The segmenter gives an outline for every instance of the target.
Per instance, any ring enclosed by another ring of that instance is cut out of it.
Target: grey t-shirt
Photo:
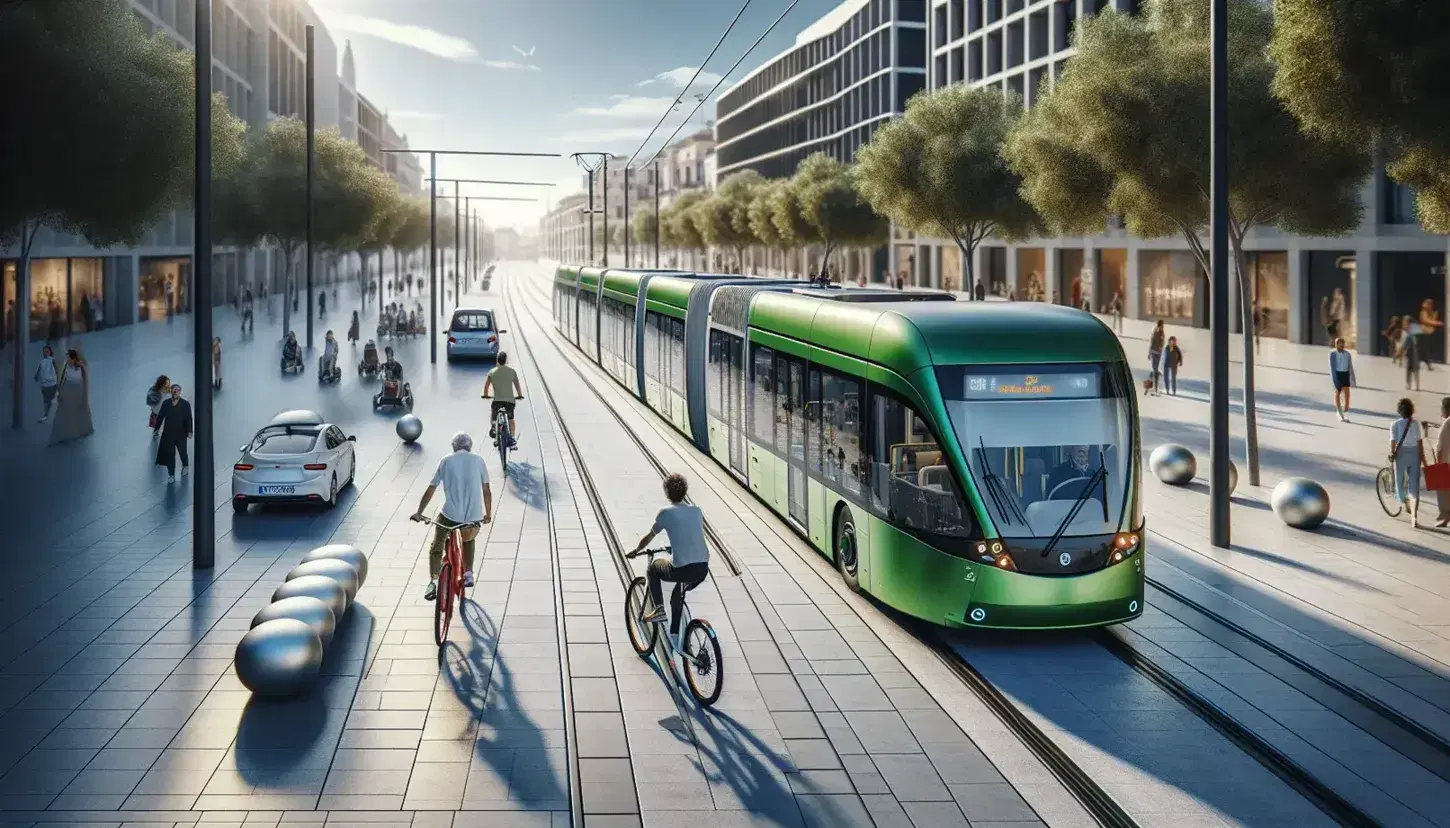
[[[465,450],[458,450],[442,459],[431,481],[432,487],[442,485],[445,491],[445,502],[440,514],[456,523],[480,523],[484,516],[482,489],[489,481],[488,470],[482,456]]]
[[[662,531],[668,536],[672,549],[672,562],[675,568],[697,563],[708,563],[709,555],[703,531],[703,516],[698,506],[683,503],[669,506],[659,511],[651,531],[658,533]]]

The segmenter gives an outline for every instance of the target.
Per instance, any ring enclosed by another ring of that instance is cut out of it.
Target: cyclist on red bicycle
[[[708,575],[709,552],[705,541],[702,512],[698,506],[684,502],[689,486],[682,475],[675,473],[664,478],[663,487],[670,504],[659,512],[651,529],[639,542],[632,554],[642,551],[659,532],[666,532],[671,545],[671,558],[656,557],[645,572],[653,608],[641,620],[647,624],[665,619],[661,582],[670,582],[678,584],[671,594],[671,634],[677,636],[684,600],[684,593],[702,583]]]
[[[489,436],[495,439],[496,446],[498,437],[493,424],[499,410],[505,411],[508,419],[509,436],[516,442],[518,435],[515,419],[515,410],[516,400],[524,398],[524,391],[515,370],[507,365],[508,359],[506,352],[499,351],[496,366],[487,376],[481,396],[485,398],[489,397],[491,391],[494,400],[491,406]]]
[[[443,553],[449,531],[460,525],[490,523],[492,513],[492,494],[487,467],[482,456],[471,453],[473,442],[468,433],[458,432],[451,439],[452,453],[441,461],[411,520],[419,521],[437,487],[441,484],[445,490],[445,502],[438,517],[438,525],[429,553],[430,580],[425,591],[425,600],[431,601],[436,598]],[[470,589],[474,584],[475,539],[463,540],[464,567],[463,582]]]

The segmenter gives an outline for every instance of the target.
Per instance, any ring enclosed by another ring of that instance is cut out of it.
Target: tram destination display
[[[1082,372],[1064,373],[1053,372],[1049,373],[979,374],[966,374],[964,378],[964,400],[1040,398],[1094,398],[1100,396],[1100,375],[1096,372]]]

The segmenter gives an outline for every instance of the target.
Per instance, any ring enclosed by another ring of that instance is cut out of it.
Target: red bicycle
[[[416,515],[410,519],[448,530],[444,555],[438,578],[438,587],[435,599],[435,643],[441,648],[445,643],[456,603],[460,609],[465,598],[464,567],[462,548],[463,542],[475,539],[482,523],[469,523],[448,526],[426,516]]]

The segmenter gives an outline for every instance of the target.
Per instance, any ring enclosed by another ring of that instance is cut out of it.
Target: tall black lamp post
[[[313,347],[314,310],[313,305],[314,243],[315,165],[316,160],[315,115],[315,28],[309,24],[305,28],[306,67],[305,72],[306,166],[306,257],[305,273],[307,318],[306,325],[306,343],[309,350]]]
[[[213,301],[212,268],[211,120],[212,86],[211,0],[195,0],[195,145],[193,285],[194,365],[193,418],[195,474],[193,478],[193,505],[192,556],[194,569],[211,569],[215,563],[215,474],[214,465],[211,342]]]
[[[1226,549],[1231,545],[1230,487],[1229,382],[1228,153],[1228,25],[1227,0],[1211,0],[1211,268],[1211,327],[1210,508],[1211,544]]]

